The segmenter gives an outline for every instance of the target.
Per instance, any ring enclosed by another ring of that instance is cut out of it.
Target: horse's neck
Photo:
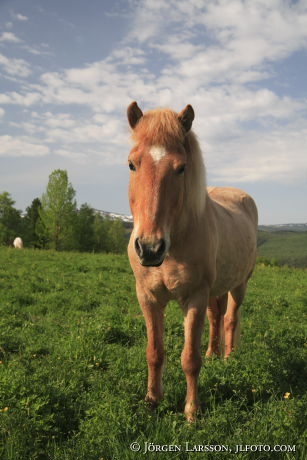
[[[172,239],[177,241],[182,244],[182,242],[199,232],[204,232],[206,225],[206,220],[205,215],[207,206],[210,206],[212,201],[208,195],[206,187],[203,187],[202,191],[199,192],[204,195],[202,200],[201,205],[195,206],[188,200],[186,200],[182,209],[175,224]]]

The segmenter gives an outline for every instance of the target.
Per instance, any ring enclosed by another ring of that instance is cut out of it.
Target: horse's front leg
[[[191,422],[195,420],[196,413],[199,407],[198,392],[198,379],[202,363],[201,350],[201,338],[203,330],[204,321],[207,302],[208,298],[203,298],[197,302],[191,302],[185,312],[185,319],[184,323],[185,331],[185,341],[181,359],[182,361],[182,367],[186,376],[187,386],[187,390],[185,408],[184,410],[187,420]]]
[[[164,328],[164,310],[165,304],[161,304],[138,293],[139,302],[142,309],[146,324],[148,341],[146,353],[148,368],[148,388],[145,400],[152,408],[156,407],[162,398],[163,394],[163,387],[162,382],[164,358],[164,344],[163,340]]]

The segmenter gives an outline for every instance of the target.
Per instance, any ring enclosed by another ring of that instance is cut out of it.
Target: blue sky
[[[196,115],[193,127],[198,136],[204,154],[208,185],[229,185],[243,188],[254,196],[259,207],[260,223],[270,224],[307,221],[307,1],[276,0],[168,0],[90,0],[0,0],[0,191],[8,191],[16,202],[16,207],[23,210],[45,191],[50,173],[57,168],[66,169],[77,194],[78,206],[86,202],[97,209],[130,214],[127,196],[128,177],[127,156],[131,147],[125,107],[134,99],[143,110],[167,106],[179,111],[189,103],[193,105]]]

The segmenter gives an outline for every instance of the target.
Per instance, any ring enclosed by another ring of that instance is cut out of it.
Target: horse
[[[15,249],[23,249],[23,242],[21,238],[20,237],[16,237],[13,242],[13,245]]]
[[[126,111],[134,144],[127,159],[130,170],[129,189],[129,201],[134,223],[128,247],[129,260],[136,280],[136,294],[145,319],[148,341],[146,353],[148,368],[148,389],[145,400],[152,409],[158,405],[163,395],[162,381],[164,358],[164,310],[170,299],[178,302],[184,314],[184,345],[181,357],[182,367],[186,378],[187,390],[184,411],[187,421],[195,421],[200,406],[198,396],[198,379],[202,363],[201,341],[206,311],[209,322],[209,341],[207,356],[217,353],[223,324],[224,348],[223,353],[226,359],[234,349],[236,332],[239,328],[239,308],[243,301],[248,281],[254,269],[256,257],[258,214],[254,200],[246,192],[230,187],[206,187],[205,167],[197,137],[191,129],[195,111],[189,104],[179,114],[170,109],[156,109],[143,113],[136,102],[132,102]]]

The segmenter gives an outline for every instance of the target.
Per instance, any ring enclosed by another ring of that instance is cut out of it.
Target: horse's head
[[[157,266],[161,265],[167,254],[171,244],[171,234],[178,222],[184,199],[185,182],[184,178],[187,161],[187,152],[185,146],[186,135],[190,130],[194,117],[193,108],[189,105],[179,114],[169,110],[161,110],[151,111],[144,114],[134,101],[129,105],[127,113],[129,123],[133,131],[133,138],[135,144],[130,153],[128,160],[130,171],[129,197],[130,205],[134,220],[134,247],[141,264],[145,266]]]

